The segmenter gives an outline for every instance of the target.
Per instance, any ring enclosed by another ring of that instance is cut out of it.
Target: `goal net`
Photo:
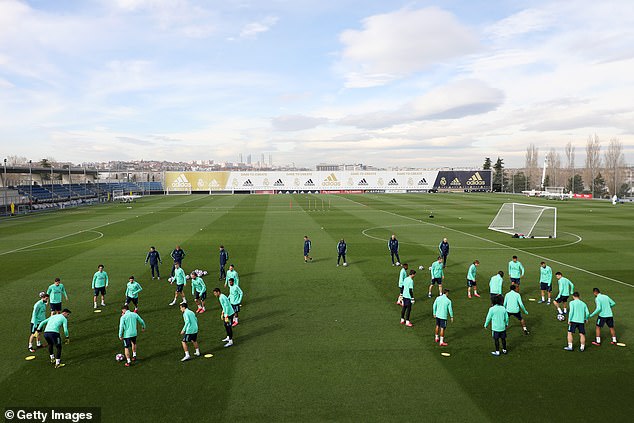
[[[165,192],[166,195],[191,195],[192,193],[191,187],[179,187],[178,189],[174,189],[170,190],[169,187]]]
[[[552,207],[515,203],[504,203],[491,223],[488,229],[513,235],[518,235],[531,238],[556,238],[557,220],[557,209]]]

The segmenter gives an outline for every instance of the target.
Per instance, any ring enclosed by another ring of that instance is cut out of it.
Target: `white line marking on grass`
[[[57,237],[44,241],[18,248],[10,251],[0,252],[0,256],[26,250],[33,247],[51,242],[62,239],[79,234],[85,232],[90,232],[102,227],[113,224],[119,223],[127,219],[121,219],[116,221],[107,223],[100,225],[87,229],[78,231],[65,235]]]
[[[44,250],[58,248],[62,248],[92,242],[96,241],[104,237],[104,235],[102,232],[91,230],[87,230],[83,232],[90,233],[94,233],[98,235],[94,238],[87,240],[71,243],[67,243],[56,246],[47,247],[33,248],[29,248],[21,251],[23,252],[27,252]]]
[[[372,209],[395,216],[411,220],[428,225],[445,229],[488,242],[511,249],[545,260],[565,266],[591,275],[615,282],[634,289],[634,285],[612,278],[572,265],[565,263],[543,256],[518,248],[510,246],[482,237],[456,229],[424,221],[392,212],[376,208]],[[361,204],[347,198],[340,197],[355,203]]]

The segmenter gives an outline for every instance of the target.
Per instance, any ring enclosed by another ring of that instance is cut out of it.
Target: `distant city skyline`
[[[562,153],[566,142],[576,145],[576,166],[583,165],[587,137],[597,134],[605,148],[612,137],[620,139],[627,163],[634,163],[634,14],[629,0],[563,2],[554,0],[487,1],[359,0],[324,1],[188,0],[138,0],[32,1],[1,0],[0,9],[0,155],[23,156],[34,161],[47,157],[73,163],[135,160],[214,161],[236,162],[241,155],[253,162],[312,168],[319,163],[362,163],[378,167],[481,167],[485,157],[503,158],[507,167],[522,168],[527,145],[533,143],[540,149],[540,166],[551,147]]]

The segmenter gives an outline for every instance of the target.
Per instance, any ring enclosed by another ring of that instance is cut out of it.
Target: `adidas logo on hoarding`
[[[388,186],[398,185],[397,179],[393,178],[388,182]]]
[[[486,183],[482,177],[479,173],[480,172],[477,172],[471,176],[466,182],[466,185],[471,186],[482,186],[486,185]]]
[[[213,179],[210,183],[210,186],[216,188],[220,186],[220,184],[215,180],[217,179]]]
[[[283,186],[284,184],[282,180],[280,179],[279,179],[274,182],[274,186]]]
[[[315,185],[313,181],[311,180],[313,179],[308,179],[305,183],[304,185],[307,186],[313,186]]]
[[[247,186],[252,187],[253,185],[252,181],[249,179],[247,179],[243,184],[243,186]]]
[[[360,186],[367,186],[368,184],[365,178],[364,178],[362,179],[358,182],[359,187]]]
[[[425,178],[422,178],[418,183],[418,185],[428,185],[428,184]]]
[[[341,184],[334,173],[332,173],[326,177],[322,183],[322,186],[340,186]]]
[[[455,178],[454,178],[450,184],[452,186],[460,186],[462,185],[459,179],[457,177]]]
[[[187,179],[185,175],[181,173],[172,183],[171,186],[176,188],[179,187],[184,187],[191,188],[191,184]]]

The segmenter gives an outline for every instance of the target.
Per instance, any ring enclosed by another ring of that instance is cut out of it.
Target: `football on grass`
[[[120,362],[124,360],[124,355],[120,353],[118,355],[117,353],[115,357],[116,361]]]
[[[563,314],[558,314],[557,316],[557,320],[562,321],[566,320],[565,319],[565,315]]]

